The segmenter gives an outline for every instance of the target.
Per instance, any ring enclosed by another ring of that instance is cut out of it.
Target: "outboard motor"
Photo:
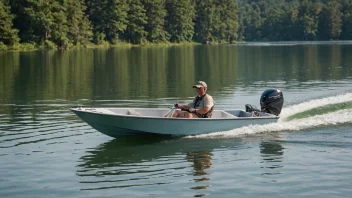
[[[260,99],[261,111],[264,112],[272,114],[278,116],[281,112],[284,100],[281,90],[271,88],[273,89],[268,89],[263,92]]]

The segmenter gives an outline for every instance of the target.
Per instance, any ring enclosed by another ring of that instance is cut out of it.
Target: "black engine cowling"
[[[282,91],[278,89],[275,89],[271,88],[273,89],[268,89],[263,92],[260,99],[261,111],[264,112],[276,115],[280,115],[284,100]]]

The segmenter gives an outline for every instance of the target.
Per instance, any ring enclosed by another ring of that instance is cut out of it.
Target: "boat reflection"
[[[95,148],[88,150],[86,155],[80,158],[80,167],[85,168],[104,167],[104,165],[115,165],[133,163],[139,163],[144,161],[148,161],[161,156],[165,153],[163,149],[157,149],[158,147],[162,147],[162,145],[168,145],[168,142],[175,140],[177,140],[169,136],[156,136],[152,135],[150,136],[142,136],[130,137],[114,139],[108,142],[104,143],[100,145]]]
[[[213,149],[225,146],[236,144],[236,141],[229,141],[196,139],[174,138],[167,136],[146,136],[142,137],[138,136],[134,137],[114,139],[93,149],[87,150],[86,154],[79,159],[77,169],[77,174],[80,178],[80,182],[82,185],[82,190],[94,190],[110,188],[121,188],[137,186],[143,186],[173,184],[173,178],[178,177],[184,177],[191,189],[197,190],[196,198],[205,194],[197,194],[203,189],[208,188],[207,182],[210,178],[210,173],[206,171],[211,167],[212,153]]]

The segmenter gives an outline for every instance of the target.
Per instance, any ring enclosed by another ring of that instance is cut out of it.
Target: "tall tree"
[[[262,39],[265,40],[271,40],[273,41],[282,39],[282,35],[284,27],[283,28],[282,21],[282,14],[281,9],[275,8],[276,9],[272,9],[270,13],[266,16],[262,26]]]
[[[349,1],[344,3],[343,6],[343,11],[342,24],[342,28],[341,39],[347,40],[352,39],[352,1],[350,0]]]
[[[261,37],[261,31],[262,21],[261,12],[259,6],[254,2],[250,3],[252,4],[246,4],[244,10],[245,10],[244,13],[246,13],[242,16],[243,20],[244,30],[243,36],[244,35],[245,40],[251,41],[255,40],[259,40]]]
[[[60,48],[66,48],[69,44],[69,40],[67,37],[68,29],[67,22],[65,14],[65,9],[59,1],[53,0],[27,0],[27,7],[24,9],[28,17],[31,24],[31,29],[36,38],[38,43],[48,42],[49,41],[53,42]]]
[[[168,40],[170,36],[169,35],[165,29],[165,19],[167,12],[166,14],[165,5],[165,0],[143,0],[143,2],[146,12],[147,18],[148,18],[145,30],[147,31],[147,39],[151,42],[157,43],[162,42],[164,42]]]
[[[283,28],[281,34],[282,40],[298,40],[299,35],[300,33],[298,30],[298,23],[299,3],[294,1],[295,2],[290,2],[286,3],[283,7],[282,16],[282,24]]]
[[[34,33],[33,25],[32,25],[29,17],[28,14],[25,9],[31,5],[31,3],[26,0],[17,0],[15,1],[9,1],[9,3],[11,7],[11,12],[15,17],[13,21],[14,25],[14,28],[18,29],[19,33],[18,34],[22,42],[38,42],[38,38],[37,37]]]
[[[196,9],[195,30],[195,37],[197,41],[201,42],[214,41],[218,40],[214,33],[219,29],[220,17],[219,11],[219,7],[217,7],[214,0],[196,0]]]
[[[17,35],[18,31],[19,30],[14,29],[13,26],[13,22],[14,16],[10,14],[10,7],[4,4],[5,2],[2,0],[0,0],[0,43],[2,42],[3,44],[8,45],[12,45],[20,41]]]
[[[321,12],[319,16],[318,32],[317,36],[319,39],[320,40],[327,40],[329,39],[329,35],[328,31],[329,31],[328,25],[329,19],[328,8],[324,4]]]
[[[65,16],[66,8],[61,5],[58,4],[53,7],[54,10],[52,11],[53,17],[53,22],[51,27],[50,35],[48,40],[53,41],[59,49],[64,49],[69,48],[72,44],[71,40],[68,38],[69,30],[69,26],[66,15]]]
[[[146,12],[142,3],[141,0],[128,0],[129,6],[130,8],[128,12],[128,18],[127,16],[128,21],[127,28],[125,32],[126,38],[129,42],[136,44],[140,44],[144,42],[145,42],[146,37],[147,33],[144,29],[144,28],[147,23],[148,18],[147,17]]]
[[[319,15],[322,9],[322,3],[316,0],[302,0],[300,1],[299,14],[299,26],[301,31],[301,35],[302,35],[301,39],[306,40],[310,40],[315,39],[318,31]]]
[[[85,3],[78,0],[64,0],[64,6],[66,9],[66,14],[68,25],[68,30],[69,28],[68,35],[69,39],[73,42],[74,45],[81,44],[87,44],[90,40],[92,36],[92,30],[90,22],[86,16],[84,15],[84,11],[86,8],[84,4]]]
[[[126,30],[127,24],[127,13],[129,9],[128,5],[127,0],[101,0],[97,1],[85,0],[87,7],[86,12],[93,26],[94,38],[95,42],[98,43],[102,41],[102,40],[106,40],[112,43],[116,43],[119,39],[119,35]]]
[[[238,26],[238,18],[237,13],[238,9],[237,4],[235,4],[233,0],[218,0],[216,4],[217,10],[219,10],[219,19],[220,19],[218,23],[219,24],[218,29],[215,29],[215,31],[214,35],[216,35],[218,40],[228,42],[226,43],[231,43],[232,41],[237,40],[238,34],[237,36]]]
[[[193,20],[195,16],[195,12],[194,7],[191,1],[192,0],[165,0],[165,6],[167,11],[166,22],[166,29],[170,35],[170,41],[173,42],[178,42],[176,43],[187,41],[192,41],[192,39],[194,32],[194,24]]]
[[[327,39],[337,39],[339,38],[341,33],[342,19],[342,6],[338,0],[328,0],[328,1],[322,12],[325,17],[324,16],[325,21],[325,25],[322,26],[325,27],[323,31],[327,33]]]

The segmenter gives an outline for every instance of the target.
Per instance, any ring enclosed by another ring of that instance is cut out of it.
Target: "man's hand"
[[[177,103],[173,106],[175,106],[175,108],[183,110],[184,109],[184,105],[182,105]]]
[[[191,109],[190,107],[189,112],[194,113],[196,112],[196,109],[192,108]]]

